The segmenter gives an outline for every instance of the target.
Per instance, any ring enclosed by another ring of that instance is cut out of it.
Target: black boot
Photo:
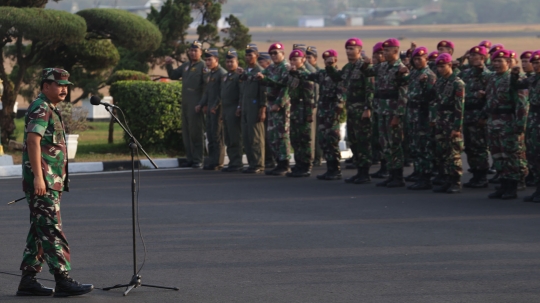
[[[446,184],[448,175],[447,176],[442,168],[440,168],[438,169],[438,173],[436,176],[432,181],[432,184],[435,185],[442,185]]]
[[[463,187],[468,188],[472,188],[472,185],[478,183],[479,171],[474,169],[469,169],[469,170],[473,175],[473,177],[467,182],[463,184]]]
[[[496,184],[500,184],[500,180],[499,173],[496,173],[494,177],[489,180],[489,183]]]
[[[506,200],[515,199],[519,196],[517,196],[518,184],[519,182],[515,180],[506,180],[506,185],[507,183],[506,189],[502,196],[501,195],[501,199]]]
[[[16,295],[19,296],[50,296],[54,294],[54,289],[45,287],[40,283],[36,280],[36,272],[23,271],[21,280]]]
[[[525,177],[524,179],[518,182],[517,185],[517,190],[520,191],[526,190],[527,186],[526,184]]]
[[[389,177],[389,173],[387,168],[387,164],[386,160],[382,159],[380,162],[380,169],[376,172],[370,175],[371,178],[382,179],[388,178]]]
[[[317,175],[316,178],[320,180],[327,180],[326,177],[330,174],[331,174],[334,169],[334,165],[333,161],[327,161],[326,166],[327,164],[327,171],[323,174]]]
[[[287,176],[292,177],[307,177],[311,176],[311,167],[310,162],[306,163],[299,163],[297,164],[298,168],[293,173],[292,171],[292,175],[289,175],[289,173],[287,173]]]
[[[487,170],[475,170],[474,172],[474,176],[468,183],[464,184],[463,183],[463,187],[472,188],[487,188],[489,184],[487,178]]]
[[[444,180],[446,180],[443,184],[433,189],[433,192],[438,193],[446,193],[449,188],[450,188],[452,184],[449,175],[447,175],[439,173],[439,177],[440,176],[444,177]]]
[[[526,202],[536,202],[534,201],[536,197],[540,197],[540,183],[539,183],[536,188],[536,191],[530,196],[525,197],[523,201]],[[540,202],[539,200],[538,202]]]
[[[355,183],[356,179],[360,178],[362,174],[363,170],[361,167],[358,167],[357,170],[357,174],[345,179],[344,178],[345,183]]]
[[[279,161],[275,169],[266,174],[268,175],[279,176],[283,176],[289,172],[290,172],[289,160],[282,160],[284,161]]]
[[[528,172],[530,173],[528,174],[525,180],[526,186],[531,187],[532,187],[536,186],[535,181],[535,180],[534,176],[532,172]]]
[[[457,175],[453,176],[450,176],[449,180],[450,186],[447,190],[446,193],[454,194],[455,193],[460,193],[461,191],[461,176]]]
[[[500,179],[500,188],[497,189],[496,192],[492,193],[493,194],[488,195],[488,198],[493,199],[500,199],[506,191],[507,184],[506,179]]]
[[[403,176],[403,168],[399,168],[401,169],[397,169],[393,170],[393,179],[389,184],[388,182],[387,187],[391,188],[398,187],[403,187],[406,185]]]
[[[389,171],[389,175],[387,179],[383,181],[376,184],[377,187],[385,187],[394,180],[394,170],[390,170],[392,171]]]
[[[371,182],[371,178],[369,172],[370,166],[364,166],[358,171],[362,173],[361,174],[354,182],[356,184],[364,184],[369,183]]]
[[[427,190],[432,189],[431,176],[431,174],[420,174],[419,179],[417,182],[412,185],[408,186],[408,189],[413,190]]]
[[[296,162],[294,166],[289,171],[285,173],[285,176],[290,177],[295,177],[294,174],[299,171],[301,170],[302,163],[298,162]]]
[[[341,180],[342,178],[340,161],[339,160],[330,161],[332,162],[332,169],[331,173],[326,176],[326,180]]]
[[[405,181],[408,182],[417,182],[419,179],[419,172],[415,169],[412,174],[404,178]]]
[[[74,280],[70,277],[68,272],[62,272],[54,275],[56,283],[55,292],[54,297],[63,297],[83,295],[92,291],[94,287],[90,284],[81,284]]]

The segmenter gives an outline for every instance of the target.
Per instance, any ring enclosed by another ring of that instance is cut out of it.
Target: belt
[[[397,91],[377,91],[376,93],[375,91],[374,97],[380,99],[398,99],[399,97],[399,92]]]
[[[484,108],[484,104],[478,103],[473,104],[469,104],[465,103],[465,110],[480,110]]]
[[[516,111],[512,108],[495,108],[488,111],[492,114],[512,114]]]

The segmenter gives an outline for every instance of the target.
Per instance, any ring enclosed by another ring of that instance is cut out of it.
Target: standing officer
[[[221,87],[222,78],[228,73],[219,64],[219,54],[217,49],[209,49],[204,51],[204,58],[206,66],[209,71],[205,76],[206,86],[202,97],[199,103],[195,108],[196,114],[202,111],[207,113],[206,133],[208,141],[208,161],[203,169],[208,170],[221,170],[223,166],[224,156],[224,140],[222,116]]]
[[[493,53],[492,61],[494,72],[486,73],[487,80],[486,95],[487,99],[486,112],[488,115],[488,140],[495,167],[500,177],[501,186],[496,192],[489,195],[490,199],[512,199],[517,198],[517,187],[522,175],[520,168],[520,157],[524,142],[524,134],[526,126],[526,119],[527,105],[522,98],[518,98],[517,94],[513,94],[511,90],[510,83],[511,78],[509,69],[511,52],[504,50],[500,50]]]
[[[17,296],[49,296],[53,294],[57,297],[63,297],[80,295],[93,291],[93,285],[87,284],[81,284],[69,277],[69,273],[71,269],[70,258],[70,249],[62,228],[60,205],[62,191],[69,191],[68,166],[68,159],[64,125],[57,105],[65,100],[68,92],[67,86],[73,84],[68,81],[69,73],[64,70],[56,68],[47,68],[42,71],[41,92],[37,98],[30,104],[25,119],[24,140],[22,162],[23,187],[30,210],[30,230],[26,240],[26,245],[21,266],[22,276],[17,292]],[[43,286],[36,279],[36,274],[40,272],[45,261],[48,265],[50,273],[54,275],[56,283],[55,290]]]
[[[268,52],[260,52],[258,58],[257,57],[258,63],[263,70],[270,66],[272,62],[271,58]]]
[[[535,73],[533,65],[531,61],[533,55],[533,51],[526,51],[521,54],[520,58],[523,71],[523,78],[530,78],[536,75]],[[526,178],[526,186],[535,186],[536,184],[534,180],[535,178],[533,172],[532,174],[533,168],[532,163],[528,163],[529,173]],[[528,118],[528,124],[527,128],[529,128],[530,123],[529,122],[530,118]],[[528,147],[528,140],[526,134],[526,144]],[[528,152],[529,148],[527,147],[526,155]],[[532,89],[529,89],[529,93],[531,93]],[[527,160],[530,158],[526,156]],[[530,95],[529,98],[530,101]]]
[[[266,79],[262,82],[267,86],[267,91],[268,109],[270,113],[268,125],[267,135],[272,148],[273,156],[278,164],[274,169],[264,173],[268,175],[283,176],[290,171],[290,153],[291,149],[290,140],[290,101],[288,93],[288,87],[283,82],[288,76],[288,70],[289,66],[285,59],[284,46],[280,43],[274,43],[269,48],[269,53],[273,62],[270,66],[257,75],[257,79]],[[267,81],[269,79],[274,81]]]
[[[267,107],[266,114],[266,118],[264,122],[265,130],[265,158],[264,156],[265,162],[265,168],[272,169],[276,167],[276,164],[272,149],[272,146],[269,140],[268,131],[268,126],[270,113]],[[261,71],[266,69],[267,67],[271,65],[272,61],[268,52],[259,52],[258,63],[261,68]]]
[[[432,71],[436,74],[437,71],[436,64],[435,62],[439,55],[439,52],[437,51],[432,51],[428,56],[428,65]]]
[[[399,50],[400,44],[398,40],[393,38],[385,41],[383,44],[386,61],[376,68],[367,68],[364,72],[369,77],[375,75],[376,79],[377,95],[375,96],[378,100],[380,142],[390,170],[390,175],[388,179],[376,185],[380,187],[402,187],[406,185],[403,179],[403,171],[404,161],[402,145],[403,135],[403,126],[407,100],[407,84],[408,70],[399,58]]]
[[[437,68],[441,77],[437,79],[435,87],[436,94],[436,98],[431,107],[431,126],[435,128],[436,156],[437,164],[442,167],[444,175],[448,176],[446,182],[441,186],[434,189],[434,192],[441,193],[457,193],[461,192],[461,182],[462,168],[461,153],[463,149],[463,143],[462,132],[465,90],[465,84],[457,75],[454,71],[451,55],[444,53],[439,56],[437,60]]]
[[[201,61],[202,51],[202,44],[195,40],[188,51],[188,55],[189,61],[184,63],[176,69],[172,68],[173,59],[170,57],[166,57],[166,67],[169,78],[173,80],[182,79],[182,100],[181,104],[182,108],[182,136],[186,154],[187,162],[181,165],[181,167],[187,167],[200,168],[202,167],[204,147],[204,114],[201,112],[196,112],[195,108],[199,103],[202,97],[204,88],[204,72],[205,64]]]
[[[347,133],[353,155],[353,163],[357,168],[357,174],[349,178],[345,179],[346,183],[362,184],[371,182],[371,178],[369,174],[372,159],[371,148],[371,138],[372,134],[371,115],[373,96],[373,92],[367,76],[361,72],[365,62],[362,56],[362,50],[363,42],[358,38],[350,38],[345,44],[347,57],[349,62],[345,65],[341,71],[338,71],[335,66],[328,63],[333,63],[334,58],[330,58],[326,59],[327,63],[326,70],[329,77],[336,83],[342,83],[345,95],[347,114]]]
[[[320,137],[317,135],[318,123],[318,119],[314,119],[312,126],[312,134],[314,146],[314,155],[313,166],[320,166],[323,155],[322,151],[321,146],[318,141]],[[315,70],[313,73],[317,72],[321,70],[317,64],[318,54],[316,46],[308,46],[306,49],[306,62],[313,66]],[[315,103],[317,103],[320,98],[320,88],[319,84],[315,83],[314,96]],[[318,108],[314,110],[314,115],[317,116]]]
[[[236,115],[239,104],[240,94],[240,85],[239,76],[236,72],[238,65],[238,56],[236,50],[229,50],[226,55],[226,66],[227,72],[222,81],[221,88],[221,97],[223,109],[223,119],[226,150],[229,160],[228,167],[221,170],[224,172],[234,172],[241,171],[243,167],[243,151],[242,140],[241,121],[240,117]]]
[[[238,68],[238,72],[240,75],[240,104],[237,113],[241,117],[242,125],[242,134],[243,142],[249,167],[242,172],[245,173],[257,174],[263,172],[265,167],[265,142],[266,132],[265,130],[267,106],[266,88],[255,78],[258,73],[262,72],[262,68],[257,64],[258,58],[258,48],[256,44],[249,44],[246,49],[246,69]],[[271,157],[271,152],[267,155]]]
[[[529,174],[533,179],[533,186],[536,186],[536,191],[530,196],[524,198],[524,202],[531,202],[540,203],[540,51],[537,51],[531,54],[530,61],[534,69],[535,74],[523,80],[520,80],[519,70],[516,67],[512,72],[512,84],[514,89],[529,89],[529,97],[530,107],[527,120],[527,125],[525,137],[526,143],[527,159],[529,163],[530,170]]]
[[[408,189],[415,190],[424,190],[432,188],[431,179],[432,169],[432,165],[434,157],[433,152],[433,141],[431,138],[432,131],[430,126],[429,111],[429,107],[435,97],[433,90],[435,83],[437,79],[434,72],[428,66],[428,50],[424,47],[417,47],[412,54],[412,60],[414,69],[410,74],[408,90],[407,107],[407,122],[409,126],[410,147],[415,170],[418,174],[418,178],[415,184],[408,187]]]
[[[482,116],[484,108],[486,104],[485,92],[486,88],[486,80],[483,75],[489,71],[486,67],[487,49],[483,46],[476,46],[469,50],[469,64],[470,68],[460,73],[460,77],[465,83],[464,137],[465,151],[470,169],[474,176],[466,183],[462,186],[469,188],[484,188],[488,186],[487,175],[489,168],[489,153],[486,122]]]

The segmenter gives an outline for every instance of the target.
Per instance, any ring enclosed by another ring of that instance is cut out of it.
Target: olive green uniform
[[[228,168],[239,168],[243,166],[242,158],[243,154],[241,123],[241,117],[236,116],[236,112],[240,101],[240,84],[239,75],[234,72],[228,72],[223,76],[221,86],[221,100],[223,109],[222,113],[225,137],[225,144],[227,148],[227,154],[229,158]]]

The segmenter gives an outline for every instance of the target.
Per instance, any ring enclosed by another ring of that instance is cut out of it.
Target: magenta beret
[[[444,53],[439,55],[436,61],[436,64],[448,64],[452,62],[452,57],[451,55],[447,53]]]
[[[535,61],[540,60],[540,50],[536,50],[538,51],[533,52],[531,56],[530,61],[531,62]]]
[[[428,52],[427,48],[423,47],[418,47],[413,51],[412,56],[413,58],[417,56],[423,56],[428,54]]]
[[[482,46],[486,48],[486,49],[490,49],[492,45],[491,41],[487,40],[484,40],[480,42],[479,45],[480,46]]]
[[[374,45],[373,49],[373,53],[374,53],[378,52],[383,51],[383,42],[378,42]]]
[[[338,54],[337,51],[336,51],[332,49],[328,50],[326,50],[323,54],[323,59],[325,59],[331,57],[337,57]]]
[[[454,49],[455,46],[453,42],[447,40],[444,40],[440,41],[437,45],[437,50],[440,47],[448,47],[452,49]]]
[[[530,59],[532,57],[533,53],[533,51],[526,51],[524,52],[520,55],[520,59]]]
[[[432,52],[428,55],[428,59],[431,60],[438,58],[439,54],[438,51],[434,51]]]
[[[511,51],[506,50],[502,49],[501,50],[495,51],[492,55],[492,60],[496,59],[497,58],[511,58]]]
[[[496,44],[492,46],[489,52],[490,54],[496,51],[504,49],[504,45],[500,44]]]
[[[304,53],[300,50],[294,50],[290,53],[289,60],[295,57],[305,57]]]
[[[363,41],[358,38],[353,38],[355,37],[348,39],[345,44],[345,47],[352,46],[358,46],[362,47],[363,45]]]
[[[394,38],[391,38],[383,42],[383,47],[400,47],[400,41]]]
[[[270,52],[274,50],[279,50],[283,51],[284,49],[284,48],[283,44],[279,43],[276,43],[272,44],[269,48],[268,52]]]
[[[486,47],[482,46],[476,46],[472,48],[471,48],[469,52],[471,54],[479,54],[485,56],[487,56],[488,53]]]
[[[510,58],[517,58],[517,54],[516,52],[512,50],[508,50],[510,53]]]

